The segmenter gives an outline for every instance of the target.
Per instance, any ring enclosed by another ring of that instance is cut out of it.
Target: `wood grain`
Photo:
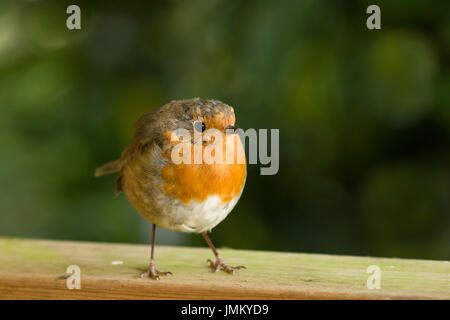
[[[138,274],[145,271],[148,263],[149,245],[137,245],[37,240],[36,240],[0,238],[0,299],[450,299],[450,263],[446,261],[414,260],[272,252],[221,249],[220,253],[229,265],[244,265],[249,269],[240,271],[233,275],[211,272],[206,262],[206,258],[213,258],[208,248],[169,247],[165,246],[156,247],[156,261],[161,270],[173,272],[173,276],[162,277],[160,281],[139,278]],[[81,290],[67,290],[65,277],[68,265],[78,265],[81,270]],[[368,275],[365,271],[369,265],[378,265],[381,270],[381,289],[369,290],[366,285]],[[111,261],[123,261],[115,266]]]

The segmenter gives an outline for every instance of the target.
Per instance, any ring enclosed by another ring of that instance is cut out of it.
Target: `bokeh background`
[[[138,215],[124,195],[113,197],[114,176],[93,179],[94,168],[118,157],[131,138],[135,121],[143,114],[171,100],[196,97],[219,99],[235,107],[239,126],[243,128],[280,128],[280,170],[276,176],[259,176],[259,165],[249,166],[246,188],[240,201],[230,216],[213,231],[212,240],[219,246],[247,249],[438,259],[450,259],[450,1],[375,1],[381,7],[382,29],[371,31],[366,28],[366,9],[373,1],[265,1],[196,0],[184,1],[34,1],[0,0],[0,206],[0,236],[138,243],[149,243],[151,225]],[[158,229],[158,244],[206,246],[200,236]],[[80,32],[66,29],[66,9],[69,4],[79,4],[82,14]]]

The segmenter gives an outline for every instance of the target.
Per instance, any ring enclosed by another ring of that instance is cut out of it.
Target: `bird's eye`
[[[203,122],[199,121],[195,121],[194,126],[195,130],[198,132],[202,132],[206,129],[206,125]]]

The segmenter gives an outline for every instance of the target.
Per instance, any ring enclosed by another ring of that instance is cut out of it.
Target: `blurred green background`
[[[235,107],[238,125],[243,128],[280,128],[280,170],[276,176],[260,176],[258,165],[250,165],[245,189],[240,201],[228,218],[213,230],[212,238],[217,246],[251,249],[450,260],[450,1],[376,1],[381,8],[382,30],[369,31],[366,27],[368,1],[259,1],[201,0],[155,2],[131,1],[36,1],[0,0],[0,182],[0,236],[9,236],[138,243],[149,243],[151,224],[139,216],[124,195],[114,198],[114,176],[93,179],[94,169],[104,163],[117,158],[132,136],[134,124],[139,116],[171,100],[196,97],[219,99]],[[206,246],[200,236],[158,229],[157,244]],[[66,29],[66,7],[70,4],[80,5],[82,14],[80,32]]]

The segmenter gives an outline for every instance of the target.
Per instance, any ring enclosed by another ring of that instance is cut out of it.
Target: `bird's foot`
[[[207,260],[208,263],[209,261],[210,266],[213,270],[215,272],[219,272],[217,271],[222,270],[233,275],[236,270],[245,269],[247,268],[244,266],[229,266],[225,264],[223,259],[219,256],[218,255],[215,262],[214,262],[210,259]]]
[[[150,277],[154,280],[158,280],[161,278],[158,276],[163,275],[161,276],[168,275],[172,275],[172,273],[167,271],[168,272],[160,271],[158,270],[154,261],[151,261],[149,265],[148,270],[144,273],[140,274],[140,276],[141,278],[146,277]]]

